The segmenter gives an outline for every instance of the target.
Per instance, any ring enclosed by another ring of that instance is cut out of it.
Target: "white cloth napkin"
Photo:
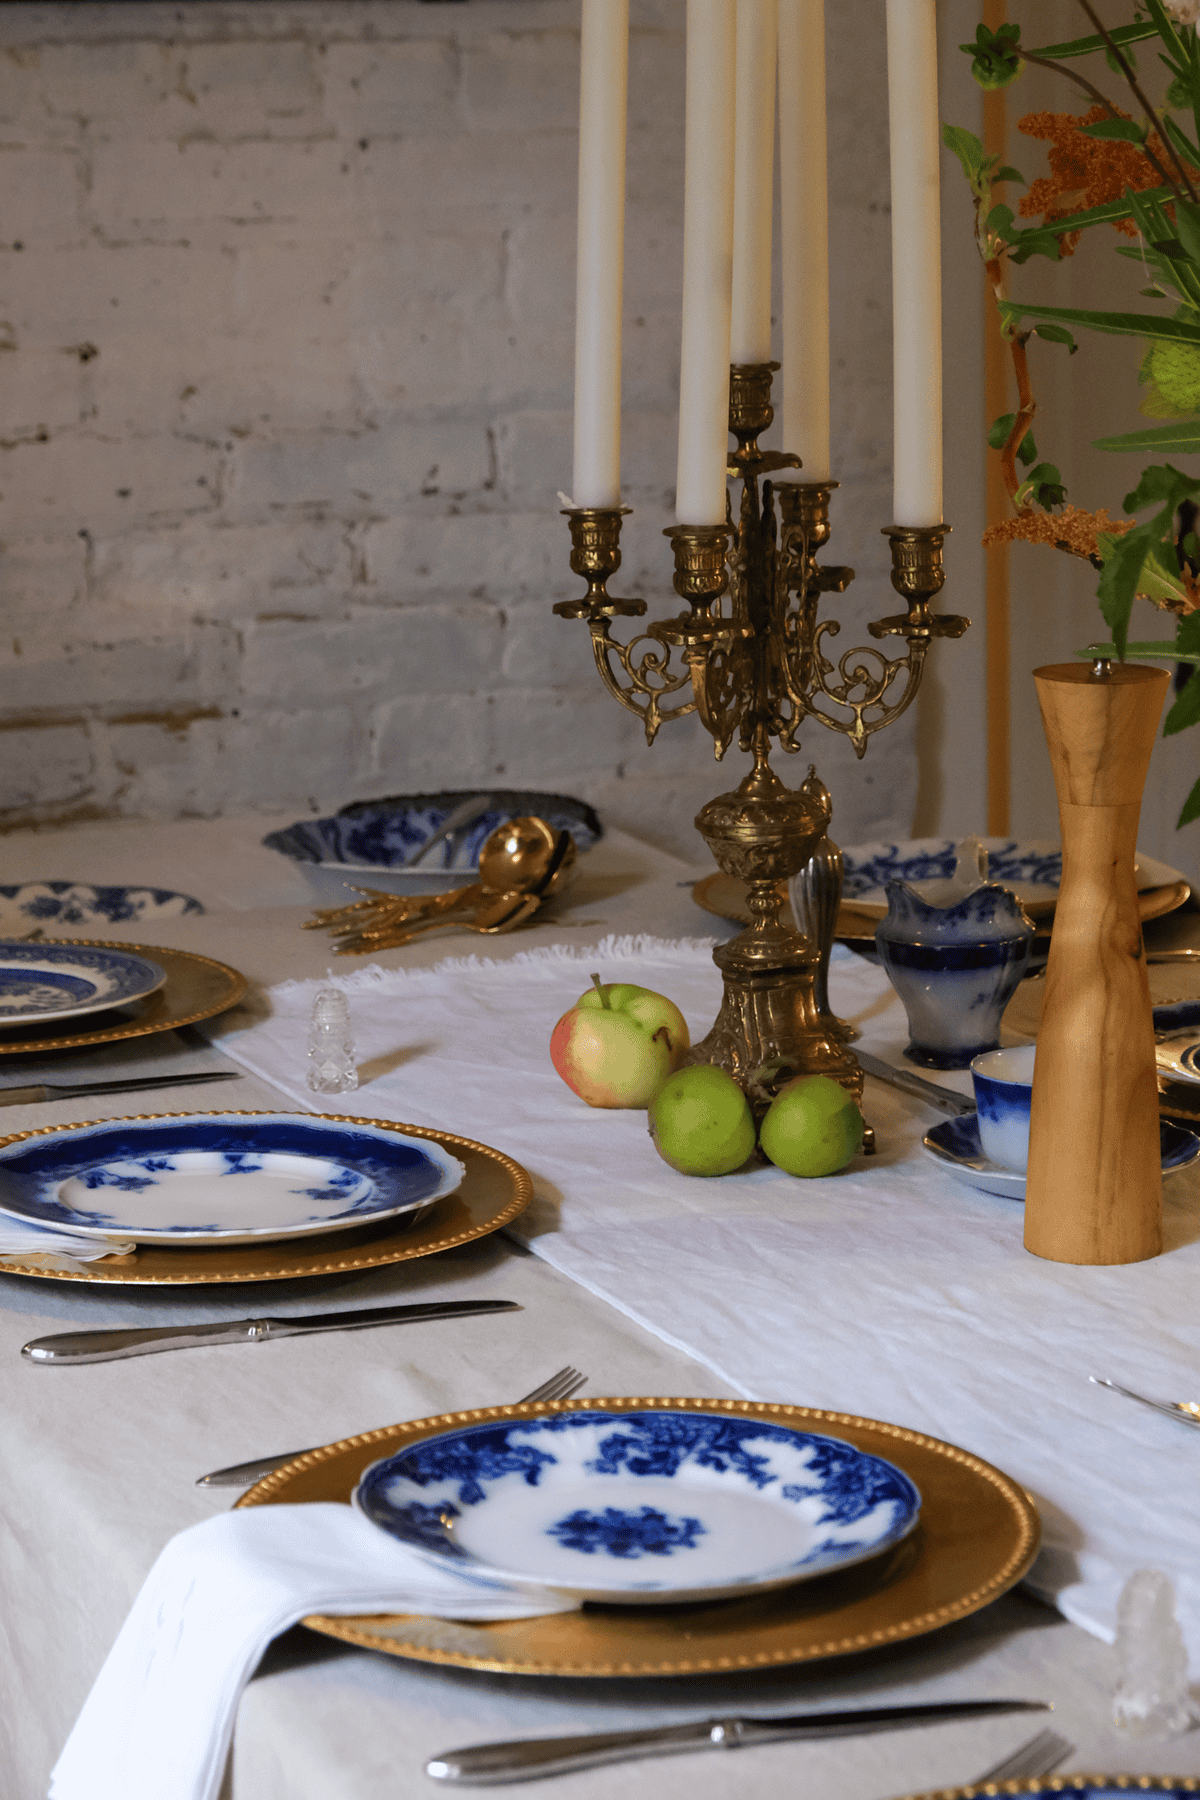
[[[45,1226],[10,1215],[0,1213],[0,1255],[64,1257],[80,1262],[89,1262],[116,1255],[128,1255],[137,1247],[134,1241],[86,1236],[58,1226]]]
[[[148,1575],[51,1776],[52,1800],[215,1800],[223,1777],[239,1696],[270,1641],[307,1614],[412,1613],[459,1619],[512,1619],[574,1609],[566,1600],[433,1567],[346,1505],[320,1503],[255,1507],[224,1514],[184,1531],[170,1541]]]
[[[1165,1255],[1133,1265],[1092,1269],[1043,1261],[1022,1248],[1022,1204],[973,1190],[926,1156],[920,1138],[938,1118],[918,1102],[871,1082],[867,1100],[880,1151],[828,1179],[801,1182],[769,1167],[712,1180],[682,1177],[658,1158],[641,1112],[592,1110],[571,1093],[551,1068],[547,1046],[556,1019],[587,989],[590,973],[663,991],[682,1008],[695,1042],[708,1030],[721,998],[721,980],[704,942],[623,938],[578,953],[564,945],[491,964],[475,957],[420,971],[364,969],[331,977],[347,993],[363,1083],[348,1111],[474,1136],[514,1156],[534,1177],[535,1202],[509,1229],[564,1274],[703,1363],[745,1396],[865,1414],[943,1437],[1002,1467],[1037,1498],[1046,1546],[1033,1574],[1038,1589],[1076,1623],[1111,1639],[1123,1581],[1141,1566],[1162,1569],[1174,1581],[1194,1666],[1200,1667],[1200,1565],[1196,1562],[1196,1434],[1088,1383],[1093,1372],[1152,1395],[1195,1396],[1200,1359],[1200,1168],[1174,1176],[1164,1186]],[[308,1109],[317,1104],[304,1085],[306,1032],[316,981],[271,989],[272,1016],[242,1032],[209,1028],[224,1050]],[[880,968],[839,950],[829,971],[833,1009],[856,1024],[864,1047],[897,1064],[908,1035],[903,1011]],[[936,1080],[970,1093],[966,1072]]]

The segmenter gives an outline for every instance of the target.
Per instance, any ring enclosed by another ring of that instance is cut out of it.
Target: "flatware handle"
[[[243,1321],[234,1323],[202,1324],[191,1327],[176,1327],[58,1333],[26,1343],[22,1348],[22,1356],[41,1364],[76,1364],[123,1359],[156,1351],[222,1342],[253,1341],[268,1335],[266,1321]]]

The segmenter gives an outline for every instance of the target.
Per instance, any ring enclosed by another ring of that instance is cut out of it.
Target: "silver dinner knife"
[[[852,1053],[865,1072],[950,1114],[960,1116],[977,1111],[974,1100],[930,1082],[912,1072],[897,1068],[855,1045]]]
[[[774,1717],[726,1717],[652,1729],[491,1743],[449,1751],[427,1763],[425,1773],[435,1779],[472,1785],[492,1785],[556,1775],[645,1756],[674,1754],[705,1749],[733,1749],[789,1739],[810,1740],[871,1733],[958,1719],[1052,1709],[1048,1703],[1018,1700],[977,1700]]]
[[[505,1300],[465,1300],[425,1303],[290,1317],[267,1317],[178,1327],[67,1332],[32,1340],[23,1346],[22,1355],[40,1364],[67,1365],[105,1361],[200,1345],[265,1341],[299,1335],[522,1310],[521,1304]]]
[[[162,1075],[97,1082],[77,1082],[65,1084],[34,1084],[19,1086],[0,1086],[0,1105],[32,1104],[76,1097],[193,1085],[238,1078],[244,1072],[240,1069],[196,1072],[189,1074]]]

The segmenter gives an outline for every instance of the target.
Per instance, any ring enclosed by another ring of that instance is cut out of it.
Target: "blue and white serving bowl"
[[[865,1561],[900,1542],[918,1523],[920,1492],[900,1469],[841,1440],[760,1420],[694,1410],[607,1411],[602,1401],[594,1407],[550,1409],[538,1415],[441,1431],[366,1468],[352,1498],[367,1518],[434,1563],[451,1562],[463,1572],[547,1589],[580,1600],[625,1604],[668,1604],[717,1599],[809,1579]]]
[[[404,867],[461,802],[471,799],[475,790],[454,790],[433,794],[401,796],[351,803],[333,816],[300,821],[263,839],[264,845],[292,858],[316,898],[328,904],[354,900],[351,886],[370,887],[396,894],[433,893],[468,884],[477,879],[480,849],[494,830],[515,817],[537,816],[557,830],[569,830],[578,851],[586,851],[603,833],[595,811],[584,802],[556,794],[510,790],[485,790],[489,807],[467,826],[452,834],[415,868]]]
[[[55,1132],[27,1133],[0,1149],[0,1212],[34,1223],[99,1236],[170,1245],[234,1244],[311,1235],[412,1215],[413,1222],[462,1183],[464,1166],[437,1143],[369,1123],[303,1115],[211,1113],[114,1120]]]
[[[30,925],[61,927],[108,925],[133,921],[148,924],[171,918],[204,914],[205,909],[198,900],[171,890],[141,886],[102,885],[65,881],[45,881],[0,886],[0,932],[25,930]]]

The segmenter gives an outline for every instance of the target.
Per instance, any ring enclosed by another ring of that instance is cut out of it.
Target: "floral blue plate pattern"
[[[953,876],[958,845],[952,838],[930,838],[843,846],[843,900],[861,908],[877,909],[881,918],[887,909],[886,884],[890,881],[916,882]],[[1048,913],[1056,900],[1061,877],[1061,848],[1056,842],[993,837],[981,839],[989,853],[988,881],[1011,889],[1027,908]],[[1180,872],[1139,853],[1135,862],[1139,891],[1185,880]]]
[[[160,989],[167,979],[165,970],[148,958],[103,946],[0,941],[0,1027],[22,1027],[35,1023],[70,1018],[131,1004]]]
[[[414,1220],[462,1183],[464,1166],[437,1143],[377,1127],[295,1115],[196,1114],[111,1121],[65,1132],[23,1137],[0,1151],[0,1211],[46,1226],[158,1244],[233,1244],[309,1235],[412,1215]]]
[[[980,1140],[977,1114],[970,1113],[943,1121],[926,1133],[922,1143],[924,1151],[957,1178],[981,1191],[1021,1201],[1025,1198],[1025,1175],[996,1166],[984,1156]],[[1164,1177],[1191,1166],[1200,1158],[1200,1136],[1164,1119],[1160,1121],[1160,1136]]]
[[[80,882],[52,881],[0,886],[0,930],[18,930],[28,924],[62,926],[113,924],[134,920],[149,923],[168,918],[203,914],[205,909],[197,899],[170,890],[140,886],[101,886]]]
[[[664,1410],[616,1413],[588,1409],[442,1432],[370,1466],[361,1477],[352,1500],[371,1521],[435,1562],[450,1559],[469,1573],[513,1580],[587,1600],[625,1604],[674,1604],[781,1586],[851,1566],[894,1546],[915,1527],[922,1502],[914,1483],[894,1465],[834,1438],[728,1415]]]

